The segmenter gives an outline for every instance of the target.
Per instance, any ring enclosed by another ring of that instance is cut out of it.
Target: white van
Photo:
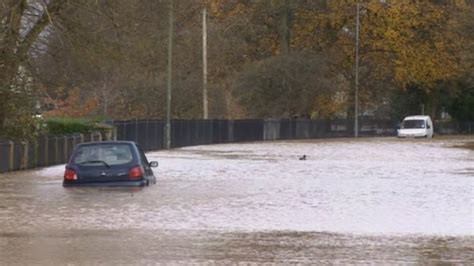
[[[418,137],[433,138],[433,124],[431,118],[428,116],[407,116],[400,125],[400,127],[397,132],[397,136],[400,138],[409,137]]]

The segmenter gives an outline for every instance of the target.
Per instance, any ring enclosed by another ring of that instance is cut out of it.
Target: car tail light
[[[143,167],[141,166],[137,166],[132,168],[131,168],[129,172],[129,179],[141,179],[143,177],[144,173]]]
[[[66,168],[64,175],[64,179],[67,180],[71,181],[73,180],[77,180],[77,175],[75,171],[71,169]]]

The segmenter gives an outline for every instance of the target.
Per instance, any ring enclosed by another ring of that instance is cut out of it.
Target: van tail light
[[[132,168],[131,168],[129,172],[129,179],[134,180],[135,180],[143,178],[144,172],[144,170],[142,166],[136,166]]]
[[[77,180],[77,176],[76,172],[72,169],[70,169],[66,168],[64,175],[64,179],[70,181],[72,181]]]

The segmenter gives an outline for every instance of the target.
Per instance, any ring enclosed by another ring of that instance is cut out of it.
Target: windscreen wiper
[[[100,163],[104,164],[107,168],[111,168],[109,167],[111,166],[104,161],[102,160],[87,160],[89,161],[85,161],[77,164],[80,164],[78,165],[93,163]]]

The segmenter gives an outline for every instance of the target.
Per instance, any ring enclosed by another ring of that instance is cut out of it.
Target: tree
[[[314,106],[318,96],[331,96],[335,93],[332,87],[334,84],[330,70],[330,66],[326,58],[309,54],[292,54],[292,56],[278,56],[270,58],[250,67],[238,75],[234,84],[234,93],[240,102],[253,117],[285,117],[289,118],[296,117],[308,117],[314,112],[319,112],[318,106]]]
[[[175,33],[172,118],[199,118],[201,114],[201,11],[204,4],[208,11],[209,113],[211,118],[236,118],[268,115],[282,117],[309,115],[316,117],[340,116],[341,107],[350,117],[354,109],[354,55],[356,0],[279,0],[245,1],[204,0],[200,1],[175,1]],[[28,117],[38,93],[51,105],[62,108],[49,114],[99,115],[118,119],[139,118],[159,118],[164,116],[165,98],[167,25],[167,1],[141,0],[49,0],[45,9],[42,0],[2,0],[1,48],[2,70],[2,84],[8,84],[2,90],[0,120],[5,125],[5,118],[21,112]],[[377,111],[384,118],[391,112],[388,103],[398,100],[402,102],[414,95],[424,95],[418,99],[435,115],[442,106],[450,105],[443,98],[453,99],[466,90],[452,85],[473,71],[473,4],[469,1],[361,1],[360,56],[360,85],[359,98],[363,110]],[[9,31],[7,25],[17,25],[16,30]],[[12,87],[20,89],[21,93],[13,94]],[[19,32],[25,33],[31,41],[27,41]]]
[[[51,0],[48,5],[42,5],[41,2],[22,0],[4,0],[0,5],[1,9],[0,18],[0,81],[2,84],[0,87],[0,132],[13,132],[5,128],[9,126],[18,126],[18,121],[27,122],[24,126],[28,128],[31,115],[32,99],[31,79],[29,74],[28,61],[31,52],[41,35],[50,24],[67,1],[63,0]]]
[[[462,1],[363,1],[361,11],[360,53],[361,57],[361,99],[366,107],[379,104],[381,100],[391,94],[387,88],[397,88],[403,90],[415,87],[426,92],[434,115],[437,109],[436,86],[441,82],[461,78],[467,70],[464,58],[466,49],[473,38],[466,38],[465,33],[460,27],[468,22],[460,20],[463,16],[472,16],[472,8]],[[318,51],[332,54],[339,66],[338,68],[348,81],[353,80],[355,11],[356,0],[347,1],[337,0],[322,4],[316,1],[313,5],[297,8],[294,25],[292,45],[300,49]],[[354,93],[348,88],[349,95]]]

